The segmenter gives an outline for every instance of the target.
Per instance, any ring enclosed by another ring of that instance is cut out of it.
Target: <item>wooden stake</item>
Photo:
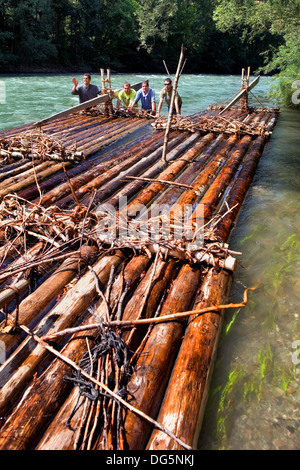
[[[164,143],[163,148],[162,159],[165,163],[166,161],[166,156],[167,150],[168,140],[173,112],[174,102],[177,89],[177,87],[184,57],[184,53],[185,49],[183,45],[181,47],[181,52],[177,69],[173,86],[173,89],[172,93],[170,106],[168,118],[165,135]]]

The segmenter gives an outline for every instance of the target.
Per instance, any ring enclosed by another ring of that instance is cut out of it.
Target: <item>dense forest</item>
[[[0,73],[41,71],[48,72],[98,71],[101,66],[120,72],[164,72],[163,58],[173,73],[177,63],[181,45],[185,44],[187,61],[185,73],[240,73],[242,67],[251,66],[251,71],[278,75],[277,93],[282,96],[292,96],[292,86],[299,77],[300,67],[299,46],[300,0],[147,0],[0,0]]]

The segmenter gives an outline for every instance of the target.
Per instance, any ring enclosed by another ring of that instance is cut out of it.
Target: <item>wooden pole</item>
[[[169,112],[167,124],[165,134],[163,149],[162,158],[163,161],[166,162],[166,156],[168,144],[168,140],[171,124],[171,122],[173,114],[174,103],[175,97],[177,91],[177,87],[182,67],[182,64],[184,59],[184,55],[185,49],[183,45],[181,47],[181,51],[177,69],[174,81]]]
[[[170,180],[175,177],[178,167],[177,163],[183,151],[189,147],[192,141],[198,137],[193,135],[184,140],[180,134],[176,139],[177,144],[175,146],[172,140],[170,143],[169,147],[174,149],[168,153],[169,166],[160,159],[154,165],[147,168],[141,175],[141,179],[136,174],[137,179],[131,182],[129,181],[119,193],[113,196],[112,200],[106,201],[114,205],[117,204],[120,196],[127,196],[128,199],[137,194],[146,184],[148,183],[142,180],[143,177],[148,178],[155,178],[159,174]],[[134,212],[138,206],[133,206],[130,204],[131,208],[127,215],[130,215],[130,212]],[[182,161],[180,161],[178,166],[181,166]],[[175,162],[171,163],[174,157]],[[134,179],[134,176],[128,177]],[[164,185],[159,184],[163,187]]]

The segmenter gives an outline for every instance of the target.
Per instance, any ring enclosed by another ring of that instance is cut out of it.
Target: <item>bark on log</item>
[[[204,196],[200,201],[200,204],[203,205],[204,211],[203,215],[206,222],[211,216],[219,201],[224,191],[230,182],[237,170],[251,142],[251,136],[244,136],[239,143],[228,159],[226,163],[217,177],[207,191]],[[192,220],[196,221],[197,215],[197,210],[192,216]],[[201,226],[204,221],[201,220]]]
[[[198,142],[190,149],[186,152],[182,158],[175,162],[170,164],[167,169],[163,171],[160,175],[160,179],[167,180],[167,181],[172,180],[184,169],[186,165],[192,161],[201,151],[202,149],[212,141],[214,135],[210,134],[202,139]],[[147,205],[151,201],[164,189],[164,185],[160,183],[150,183],[137,197],[137,198],[128,205],[128,215],[130,216],[136,214],[136,208],[140,205]]]
[[[161,140],[161,136],[154,136],[154,138],[149,141],[150,147],[146,143],[144,147],[136,152],[128,154],[129,153],[120,153],[120,161],[114,158],[111,166],[108,162],[100,162],[100,164],[84,173],[81,173],[70,180],[72,186],[78,196],[89,189],[95,188],[106,183],[116,176],[123,169],[128,168],[146,155],[149,151],[153,151],[159,147]],[[45,194],[41,201],[42,204],[48,206],[59,200],[63,200],[60,205],[65,205],[72,200],[73,196],[67,197],[71,192],[70,186],[68,182],[64,182],[57,187]]]
[[[225,212],[228,212],[227,207],[220,211],[218,215],[223,217],[214,229],[214,235],[225,242],[229,236],[233,225],[241,208],[244,199],[252,181],[259,161],[262,155],[265,142],[265,137],[257,137],[245,158],[242,169],[240,171],[226,199],[227,204],[229,208],[234,208],[224,216]]]
[[[65,287],[79,272],[89,261],[92,255],[96,253],[96,247],[83,246],[80,254],[75,255],[64,261],[60,267],[47,279],[31,294],[24,299],[20,304],[18,310],[18,322],[27,326],[33,321],[37,321],[40,314],[58,295],[62,293]],[[20,342],[21,336],[16,333],[12,334],[2,334],[0,334],[0,339],[5,345],[7,355],[12,347]],[[11,315],[14,316],[16,312]]]
[[[39,337],[50,331],[58,331],[74,324],[80,315],[84,314],[88,307],[90,307],[96,297],[97,293],[96,284],[92,273],[88,271],[49,313],[37,327],[35,332]],[[40,345],[35,346],[35,341],[29,337],[24,343],[23,348],[28,347],[31,352],[26,359],[18,369],[0,390],[0,414],[4,414],[7,410],[15,401],[24,388],[27,382],[32,376],[39,364],[48,356],[48,352]],[[108,279],[110,271],[112,265],[118,266],[125,257],[121,252],[117,252],[114,256],[101,258],[93,267],[94,271],[98,277],[100,285],[105,285]],[[13,360],[15,355],[19,353],[18,348],[15,353],[9,359]],[[0,449],[2,443],[0,438]],[[4,365],[7,365],[8,360]]]
[[[73,374],[69,366],[56,357],[38,379],[33,380],[20,402],[9,419],[0,431],[0,448],[30,450],[35,442],[39,442],[37,450],[64,450],[72,447],[74,431],[66,427],[66,421],[74,405],[73,397],[76,392],[71,391],[70,396],[65,394],[70,393],[70,386],[63,380],[63,376]],[[119,274],[112,288],[111,297],[113,301],[111,308],[118,301],[122,293],[122,285],[130,279],[133,290],[150,262],[149,258],[142,256],[132,259],[125,268],[123,273]],[[86,341],[82,334],[77,334],[63,347],[62,354],[76,362],[81,358],[86,349]],[[107,305],[101,300],[95,312],[101,317],[105,318]],[[88,324],[96,320],[90,313],[83,323]],[[39,435],[44,426],[52,420],[43,437]],[[72,425],[76,428],[76,417],[81,418],[81,410],[72,421]],[[66,410],[65,419],[62,419],[62,411]],[[59,408],[65,399],[65,404],[61,409]],[[34,416],[34,426],[32,426],[32,416]],[[24,423],[24,426],[20,426],[20,422]],[[93,333],[88,335],[93,338]],[[14,436],[12,440],[10,434]]]

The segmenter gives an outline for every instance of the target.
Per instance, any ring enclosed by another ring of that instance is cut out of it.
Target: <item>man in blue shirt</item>
[[[142,87],[137,93],[134,99],[130,104],[129,108],[132,108],[140,99],[141,101],[141,105],[142,109],[149,111],[152,110],[155,114],[155,94],[154,90],[149,87],[149,85],[148,81],[143,81],[142,83]]]
[[[89,74],[84,74],[83,79],[83,85],[78,86],[79,81],[74,78],[72,80],[73,84],[73,88],[71,92],[72,95],[79,95],[79,103],[84,103],[82,102],[88,101],[94,98],[96,98],[100,91],[96,85],[93,85],[89,82],[91,82],[91,75]]]

